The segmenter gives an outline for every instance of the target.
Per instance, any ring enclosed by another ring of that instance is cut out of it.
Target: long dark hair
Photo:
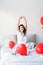
[[[21,25],[24,29],[23,34],[24,32],[24,36],[26,33],[26,29],[23,24],[20,24],[19,26],[19,30],[20,32],[20,27]]]

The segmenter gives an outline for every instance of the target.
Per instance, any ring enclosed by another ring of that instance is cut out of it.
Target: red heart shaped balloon
[[[12,49],[15,45],[16,43],[14,41],[10,41],[9,43],[9,47]]]
[[[16,51],[18,53],[21,55],[27,55],[27,49],[25,44],[21,44],[17,46]]]
[[[41,54],[43,54],[43,43],[38,43],[40,44],[37,44],[35,49],[36,53]]]

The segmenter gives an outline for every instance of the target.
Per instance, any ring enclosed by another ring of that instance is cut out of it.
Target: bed
[[[8,48],[4,47],[2,47],[1,50],[1,57],[2,65],[4,64],[5,65],[25,65],[23,64],[28,65],[39,65],[37,64],[42,65],[43,65],[43,55],[40,54],[40,55],[36,53],[34,49],[31,51],[30,52],[27,56],[22,56],[18,54],[14,55],[12,54],[12,50]]]
[[[5,44],[1,47],[1,65],[43,65],[43,54],[41,55],[40,53],[40,55],[36,53],[34,49],[31,49],[29,54],[26,56],[22,56],[18,54],[14,55],[12,52],[12,51],[8,46],[9,41],[12,40],[16,42],[17,41],[16,36],[17,35],[10,35],[12,36],[7,35],[9,36],[4,36],[3,38],[3,42],[1,43]],[[36,35],[34,34],[29,34],[28,39],[27,43],[28,42],[31,42],[35,44],[37,43],[36,39]],[[32,50],[32,51],[31,52],[31,50]]]

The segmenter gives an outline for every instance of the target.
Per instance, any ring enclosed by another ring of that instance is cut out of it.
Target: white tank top
[[[26,44],[27,40],[27,36],[26,35],[22,35],[20,31],[19,30],[16,32],[17,36],[17,43],[19,44],[23,43]]]

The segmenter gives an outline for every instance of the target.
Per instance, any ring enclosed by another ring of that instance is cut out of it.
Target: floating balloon
[[[43,29],[43,17],[41,17],[41,21],[40,21]]]
[[[25,44],[21,44],[17,46],[16,51],[18,53],[21,55],[27,55],[27,49]]]
[[[43,54],[43,43],[39,43],[38,45],[37,43],[35,50],[37,54]]]
[[[9,44],[9,48],[11,48],[12,49],[15,45],[16,43],[14,41],[10,41]]]

